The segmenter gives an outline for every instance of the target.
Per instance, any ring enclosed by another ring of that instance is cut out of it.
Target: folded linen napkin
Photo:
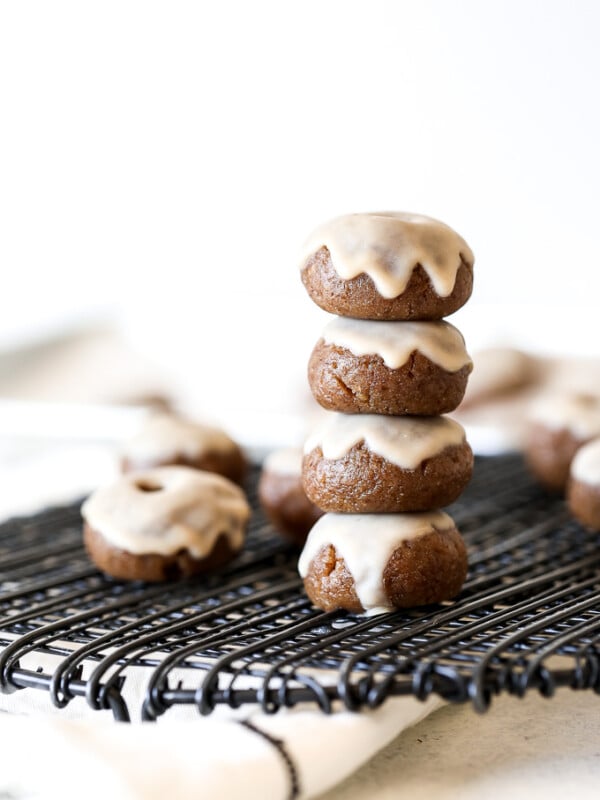
[[[0,751],[3,757],[0,772],[0,797],[54,800],[107,800],[165,800],[197,800],[226,800],[233,798],[281,800],[315,797],[348,776],[407,727],[417,723],[441,703],[435,698],[423,703],[411,698],[393,698],[376,710],[354,713],[340,710],[330,715],[299,708],[269,716],[257,711],[228,719],[214,717],[172,721],[167,717],[157,723],[115,724],[100,712],[89,712],[94,716],[74,721],[62,713],[27,716],[0,713]]]

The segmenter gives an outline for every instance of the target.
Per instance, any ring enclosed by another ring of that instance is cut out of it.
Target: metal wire
[[[433,692],[453,702],[472,702],[477,711],[486,711],[494,694],[504,691],[521,696],[534,687],[549,697],[560,686],[600,691],[600,536],[584,531],[569,515],[562,500],[547,495],[529,478],[519,456],[478,459],[470,488],[450,510],[470,549],[470,574],[459,599],[441,605],[368,618],[315,610],[303,593],[296,569],[297,553],[282,542],[263,517],[256,503],[257,468],[247,486],[255,510],[245,551],[220,574],[161,586],[114,581],[101,575],[88,560],[81,546],[81,523],[78,506],[52,509],[32,517],[9,521],[0,526],[0,691],[5,693],[28,687],[47,691],[56,707],[65,707],[76,697],[85,697],[92,709],[111,709],[117,719],[128,720],[132,711],[126,701],[128,683],[140,668],[147,683],[143,705],[134,712],[151,721],[179,704],[193,705],[204,715],[220,705],[260,704],[268,714],[300,702],[311,702],[327,713],[336,699],[350,709],[379,706],[390,695],[413,695],[423,700]],[[41,665],[36,669],[25,667],[38,657]]]

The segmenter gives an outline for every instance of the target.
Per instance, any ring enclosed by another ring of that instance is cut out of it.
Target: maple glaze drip
[[[568,430],[579,439],[587,439],[600,435],[600,396],[585,394],[567,394],[557,393],[540,398],[532,407],[530,415],[532,421],[542,424],[554,430]]]
[[[311,563],[324,546],[330,545],[334,547],[338,556],[342,558],[354,580],[357,597],[365,610],[371,613],[379,613],[392,609],[384,591],[383,573],[392,554],[402,543],[435,531],[444,531],[454,529],[454,523],[450,516],[440,510],[422,513],[402,514],[349,514],[327,513],[313,526],[299,560],[299,570],[301,577],[306,578]]]
[[[465,440],[465,430],[455,421],[447,417],[394,417],[371,414],[357,414],[349,415],[332,412],[322,424],[305,441],[304,453],[308,454],[317,447],[321,448],[324,458],[333,460],[340,459],[349,452],[352,447],[364,441],[369,450],[404,469],[415,469],[424,460],[440,453],[447,447],[462,444]]]
[[[309,257],[323,247],[328,249],[334,269],[343,280],[350,280],[364,273],[371,278],[382,297],[392,299],[403,293],[416,266],[420,264],[428,276],[436,293],[441,297],[448,297],[454,289],[457,272],[463,261],[470,265],[474,262],[473,253],[463,238],[444,223],[422,215],[400,212],[354,214],[338,217],[318,227],[307,240],[301,253],[301,268],[305,267]]]
[[[186,420],[175,416],[164,414],[157,414],[149,419],[141,430],[124,446],[123,455],[133,464],[150,464],[172,459],[181,456],[193,462],[208,453],[229,453],[237,449],[237,445],[225,432],[218,428]]]
[[[185,467],[172,466],[140,471],[125,475],[110,485],[97,489],[82,505],[82,514],[88,525],[115,546],[133,554],[154,553],[164,555],[170,555],[186,549],[194,557],[200,559],[211,553],[220,535],[225,535],[234,553],[243,545],[245,525],[250,515],[250,509],[241,489],[222,476]]]
[[[454,326],[444,321],[415,322],[411,321],[378,321],[360,320],[343,317],[336,317],[323,329],[322,338],[325,343],[343,347],[358,356],[372,354],[379,355],[389,368],[396,369],[404,365],[414,351],[418,351],[431,361],[449,372],[455,372],[472,363],[466,349],[462,335]]]
[[[273,451],[265,458],[263,466],[263,471],[281,475],[300,476],[301,473],[303,453],[301,448],[297,447],[283,448]]]

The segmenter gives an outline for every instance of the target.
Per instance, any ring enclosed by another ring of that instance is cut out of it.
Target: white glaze
[[[434,530],[445,531],[455,527],[451,517],[440,510],[422,513],[402,514],[349,514],[327,513],[317,521],[310,532],[299,560],[299,571],[302,578],[306,578],[311,562],[324,546],[331,545],[335,548],[337,555],[343,558],[346,566],[354,580],[356,593],[361,604],[367,612],[374,613],[390,610],[389,602],[384,592],[383,572],[393,552],[404,542],[430,533]]]
[[[318,227],[307,240],[302,251],[301,268],[305,266],[308,258],[323,246],[329,250],[335,271],[342,279],[350,280],[364,273],[370,276],[380,294],[387,299],[395,298],[404,292],[415,267],[420,264],[428,276],[438,297],[447,297],[453,290],[462,258],[472,266],[474,259],[473,253],[462,237],[444,223],[422,215],[399,212],[352,214],[336,218]]]
[[[541,364],[536,358],[516,349],[507,347],[498,347],[483,350],[475,353],[473,357],[473,369],[465,395],[464,405],[473,404],[497,394],[507,393],[512,390],[532,384],[541,377]]]
[[[600,435],[600,396],[584,394],[572,394],[559,393],[547,395],[541,398],[531,407],[530,419],[553,430],[566,430],[572,433],[577,439],[588,439]]]
[[[345,348],[358,356],[373,354],[381,356],[386,366],[395,370],[407,362],[412,352],[418,351],[431,361],[449,372],[455,372],[472,363],[465,347],[465,343],[460,331],[445,321],[424,322],[400,321],[378,321],[360,320],[343,317],[336,317],[323,329],[322,338],[325,343]]]
[[[123,454],[132,464],[149,465],[182,456],[190,460],[202,458],[206,453],[230,453],[237,449],[236,443],[223,431],[217,428],[201,424],[165,414],[159,414],[150,418],[136,436],[125,445]]]
[[[324,458],[333,460],[342,458],[354,446],[363,441],[371,451],[404,469],[415,469],[422,461],[439,453],[447,447],[462,444],[465,440],[465,432],[461,425],[447,417],[394,417],[368,414],[350,415],[332,412],[305,442],[304,453],[308,454],[317,447],[321,448]]]
[[[301,448],[295,447],[289,447],[276,450],[268,454],[263,463],[263,471],[266,472],[290,476],[300,476],[301,472],[303,454]]]
[[[600,488],[600,438],[596,438],[583,446],[578,450],[571,464],[571,477],[578,481]]]
[[[126,474],[110,485],[97,489],[82,505],[82,514],[89,526],[115,546],[133,554],[154,553],[164,555],[170,555],[186,549],[193,557],[200,559],[210,554],[220,534],[225,534],[232,550],[237,551],[243,546],[245,526],[250,514],[250,508],[241,489],[222,476],[185,467],[168,466]],[[160,486],[160,491],[141,491],[139,485]]]

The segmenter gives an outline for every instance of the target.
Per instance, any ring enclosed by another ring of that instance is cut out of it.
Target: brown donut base
[[[530,470],[537,480],[547,489],[553,492],[564,492],[568,482],[571,463],[578,449],[589,440],[576,438],[568,429],[553,430],[535,422],[529,430],[524,453],[526,462]]]
[[[349,413],[369,413],[391,415],[435,416],[451,412],[458,407],[465,393],[468,377],[472,369],[470,364],[453,373],[446,371],[418,351],[413,351],[406,363],[398,368],[388,368],[379,354],[356,355],[344,347],[326,343],[321,339],[316,345],[309,360],[308,377],[312,393],[319,404],[326,409]]]
[[[416,469],[404,469],[371,452],[363,441],[353,447],[340,459],[325,459],[320,447],[314,449],[303,458],[303,484],[305,492],[309,499],[322,510],[345,513],[398,513],[424,511],[440,508],[454,502],[465,489],[472,475],[473,463],[473,453],[467,442],[446,448],[436,455],[423,461]]]
[[[126,473],[166,466],[185,466],[202,471],[219,474],[239,484],[243,482],[247,469],[247,462],[241,450],[237,449],[226,453],[213,451],[206,452],[201,458],[191,459],[182,454],[178,454],[172,458],[168,458],[151,462],[134,461],[125,457],[121,461],[122,472]]]
[[[473,267],[462,258],[458,269],[454,288],[448,297],[440,297],[435,291],[427,274],[421,265],[417,264],[403,293],[395,298],[385,298],[380,294],[371,278],[365,272],[350,280],[342,279],[334,268],[329,251],[325,246],[308,258],[301,272],[301,279],[311,299],[324,310],[337,315],[362,319],[385,320],[439,320],[455,312],[470,298],[473,285]]]
[[[143,554],[134,554],[114,546],[99,532],[84,522],[83,541],[90,558],[101,571],[115,578],[126,580],[138,580],[150,582],[175,581],[218,569],[233,559],[236,553],[230,546],[229,541],[224,533],[219,536],[211,553],[202,559],[196,559],[187,551],[183,550],[171,555],[165,555],[153,553]]]
[[[572,478],[569,482],[568,486],[567,497],[569,507],[572,513],[579,522],[586,527],[594,531],[600,531],[600,486],[594,486]]]
[[[420,537],[402,543],[392,554],[383,571],[383,583],[385,594],[391,608],[406,608],[437,603],[454,598],[460,592],[466,576],[468,567],[466,548],[459,532],[454,528],[446,531],[433,531]],[[313,604],[324,611],[343,609],[353,613],[360,613],[365,611],[356,593],[353,577],[348,570],[343,559],[331,544],[321,549],[312,561],[304,581],[306,592]]]
[[[315,523],[324,514],[307,497],[303,489],[300,475],[287,475],[264,470],[261,474],[258,486],[258,496],[263,510],[274,526],[283,536],[298,546],[302,547],[309,532]]]

